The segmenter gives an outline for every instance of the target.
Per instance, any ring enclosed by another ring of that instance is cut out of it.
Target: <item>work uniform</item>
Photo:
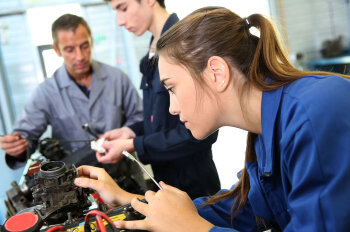
[[[52,138],[58,140],[65,140],[61,144],[67,152],[73,152],[85,146],[90,146],[89,140],[95,138],[81,127],[87,122],[94,132],[99,135],[107,131],[123,126],[127,126],[143,119],[142,101],[134,87],[127,76],[119,69],[93,60],[92,65],[92,81],[90,86],[88,95],[85,94],[68,74],[64,64],[54,73],[53,77],[47,79],[37,87],[34,93],[25,106],[23,115],[14,124],[13,131],[20,132],[22,136],[28,138],[30,153],[34,152],[37,142],[30,139],[38,139],[45,131],[49,124],[52,128]],[[23,156],[19,159],[6,155],[6,160],[9,167],[13,168],[17,168],[24,165],[28,157]],[[68,142],[76,140],[88,140],[85,142]],[[91,157],[97,163],[94,152],[92,152]],[[132,173],[129,168],[128,173]]]
[[[220,184],[216,168],[212,158],[211,146],[217,139],[217,132],[202,141],[195,140],[191,134],[180,121],[178,116],[171,115],[169,112],[170,101],[168,92],[160,82],[158,64],[154,57],[150,59],[148,54],[140,61],[140,69],[143,75],[141,85],[143,93],[144,121],[129,126],[137,135],[134,141],[134,146],[139,158],[143,163],[152,165],[154,176],[157,181],[163,181],[168,184],[177,187],[186,192],[193,198],[213,194],[217,192],[220,188]],[[179,20],[176,14],[172,14],[168,19],[163,27],[162,34],[166,31]]]
[[[255,139],[255,149],[257,157],[257,162],[247,162],[246,166],[250,177],[250,190],[247,204],[234,218],[231,223],[231,209],[234,198],[226,199],[211,206],[199,207],[207,198],[199,198],[194,201],[201,216],[208,220],[215,225],[210,231],[257,231],[256,217],[262,217],[268,226],[286,231],[350,231],[350,169],[350,80],[336,76],[306,76],[290,84],[273,91],[263,92],[261,116],[262,126],[262,134]]]

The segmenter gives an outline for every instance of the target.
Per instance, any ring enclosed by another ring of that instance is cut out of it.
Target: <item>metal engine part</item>
[[[47,159],[55,161],[57,160],[61,160],[65,157],[67,156],[67,152],[64,150],[62,146],[58,140],[54,140],[50,138],[45,138],[39,142],[39,149],[40,153],[46,157]]]
[[[83,211],[88,209],[91,204],[92,203],[88,200],[89,190],[87,189],[80,188],[74,185],[74,180],[78,175],[77,170],[74,165],[72,169],[68,169],[65,163],[60,161],[48,161],[42,163],[39,171],[34,174],[34,178],[36,185],[31,189],[32,193],[35,211],[39,214],[46,224],[54,224],[63,223],[66,221],[71,221],[83,215]]]
[[[31,188],[36,184],[34,180],[34,173],[40,171],[41,161],[39,161],[34,163],[28,168],[27,173],[24,177],[25,181],[20,185],[18,185],[16,181],[11,182],[11,184],[12,188],[7,191],[6,190],[7,200],[4,200],[5,205],[7,209],[6,218],[8,218],[15,215],[16,213],[25,209],[33,206],[33,199],[32,195]]]
[[[5,205],[7,209],[6,219],[12,216],[13,216],[19,211],[29,207],[32,205],[32,201],[33,199],[28,187],[26,184],[18,185],[16,181],[12,181],[11,184],[12,188],[6,192],[6,194],[9,200],[5,200]]]

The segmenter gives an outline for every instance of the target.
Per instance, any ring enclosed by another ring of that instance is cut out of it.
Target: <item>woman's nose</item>
[[[178,115],[180,114],[180,110],[179,105],[175,97],[171,96],[170,95],[170,100],[169,113],[173,115]]]

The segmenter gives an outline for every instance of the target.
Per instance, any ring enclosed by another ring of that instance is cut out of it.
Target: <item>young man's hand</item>
[[[105,149],[105,153],[102,153],[96,152],[96,159],[101,163],[107,164],[112,163],[114,164],[118,162],[125,157],[122,153],[123,149],[129,152],[134,152],[134,150],[133,139],[114,139],[116,140],[109,141],[105,141],[101,146]]]
[[[106,140],[125,139],[135,138],[136,134],[128,127],[123,127],[121,128],[120,128],[108,131],[101,136],[101,138],[103,138]]]

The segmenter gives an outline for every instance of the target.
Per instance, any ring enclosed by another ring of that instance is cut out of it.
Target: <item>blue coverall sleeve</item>
[[[144,133],[144,121],[139,121],[141,122],[138,122],[128,126],[129,128],[135,132],[135,134],[139,135],[143,135]]]
[[[24,137],[28,137],[33,138],[30,140],[28,140],[28,147],[29,153],[33,153],[35,150],[37,145],[37,141],[31,140],[34,138],[39,138],[45,131],[48,124],[47,103],[48,105],[47,98],[43,93],[42,89],[43,85],[39,85],[28,101],[25,105],[24,110],[21,117],[16,121],[13,127],[13,132],[19,132]],[[9,167],[14,169],[25,165],[28,156],[23,159],[17,159],[10,156],[6,154],[6,162]]]
[[[143,120],[143,110],[142,101],[136,89],[125,74],[123,74],[123,108],[125,115],[126,121],[124,125],[125,126],[129,126],[135,123],[139,122]]]
[[[350,114],[349,99],[341,96],[335,97],[321,93],[319,99],[320,101],[317,106],[299,107],[290,106],[293,110],[293,117],[286,115],[289,120],[286,120],[280,145],[283,162],[282,162],[285,179],[285,183],[289,183],[289,186],[285,186],[287,190],[287,197],[291,219],[283,231],[349,231],[350,225],[349,217],[350,213],[350,138]],[[340,91],[340,87],[335,91]]]
[[[216,141],[218,133],[217,131],[204,140],[200,141],[194,139],[190,132],[186,128],[183,124],[179,124],[178,126],[172,129],[157,132],[147,135],[137,136],[134,140],[134,145],[137,152],[140,160],[144,163],[148,163],[152,160],[153,161],[163,161],[175,159],[193,154],[198,151],[210,148],[212,144]]]
[[[238,212],[232,221],[231,211],[233,204],[235,198],[228,198],[221,201],[212,205],[208,205],[204,206],[203,205],[208,199],[208,197],[202,197],[196,199],[193,201],[198,211],[199,215],[214,225],[210,232],[222,232],[249,231],[257,231],[257,229],[255,217],[251,208],[249,202],[247,202],[244,208]],[[226,190],[222,190],[218,193],[228,191]]]

